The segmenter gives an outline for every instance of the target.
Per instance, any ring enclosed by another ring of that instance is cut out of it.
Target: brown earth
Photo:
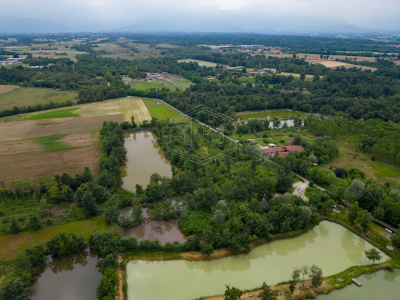
[[[18,86],[12,85],[0,85],[0,95],[6,93],[15,89],[19,87]]]
[[[89,133],[84,133],[82,134],[77,134],[69,135],[59,140],[59,142],[63,143],[67,145],[74,146],[88,146],[93,144],[95,140],[95,136]]]
[[[296,73],[292,73],[282,72],[276,75],[290,76],[293,76],[295,78],[300,78],[301,74]],[[308,74],[307,73],[306,78],[314,78],[314,75],[310,75]],[[320,78],[323,78],[323,76],[320,76]]]
[[[315,64],[321,64],[329,68],[332,68],[343,67],[347,69],[352,68],[361,68],[363,71],[366,70],[376,71],[377,69],[378,68],[364,66],[347,63],[343,62],[326,60],[319,60],[321,61],[316,61],[312,63]]]
[[[100,172],[99,165],[99,160],[102,153],[100,147],[96,145],[92,145],[81,148],[56,152],[41,152],[24,154],[6,155],[0,155],[0,181],[3,181],[6,185],[10,185],[12,181],[27,179],[34,181],[40,176],[52,176],[57,173],[60,174],[64,172],[74,175],[82,172],[85,166],[89,166],[94,176],[98,176]]]
[[[40,151],[43,149],[42,145],[35,143],[31,140],[27,141],[20,141],[6,142],[0,143],[0,155],[14,154],[31,152]]]
[[[13,141],[38,137],[76,133],[89,132],[101,129],[102,123],[105,121],[112,121],[123,122],[122,114],[118,114],[114,115],[98,116],[90,117],[68,118],[57,119],[57,123],[50,124],[48,120],[40,120],[24,121],[6,122],[0,123],[0,142],[7,141]],[[47,124],[46,127],[42,125]]]

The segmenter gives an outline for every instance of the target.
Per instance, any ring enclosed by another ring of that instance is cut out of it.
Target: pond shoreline
[[[213,254],[207,257],[198,252],[154,253],[128,253],[123,256],[123,264],[124,268],[121,270],[126,281],[119,283],[122,284],[127,285],[126,280],[127,276],[126,265],[129,261],[134,260],[161,261],[177,260],[196,261],[202,261],[215,260],[231,256],[235,256],[247,253],[246,251],[241,251],[238,253],[233,253],[226,249],[216,249]],[[312,289],[312,292],[316,295],[329,293],[334,290],[343,288],[352,283],[351,278],[340,282],[336,282],[337,276],[347,276],[357,277],[363,274],[374,272],[387,268],[400,268],[400,263],[393,260],[394,253],[388,253],[385,251],[392,259],[384,263],[375,265],[353,266],[341,272],[324,278],[324,284],[323,289]],[[255,248],[262,245],[281,240],[294,238],[306,233],[315,227],[313,226],[307,230],[297,231],[275,236],[269,240],[259,240],[253,243],[249,252]],[[380,246],[375,244],[371,240],[366,238],[339,221],[324,216],[323,220],[337,224],[351,231],[362,239],[383,250]],[[283,282],[276,285],[273,289],[284,289],[288,287],[288,283]],[[203,297],[198,298],[201,299],[210,299],[217,300],[221,296]],[[260,287],[253,289],[247,291],[250,293],[256,294],[260,289]],[[127,293],[125,290],[124,293],[125,299],[127,299]],[[310,292],[309,288],[306,292]]]

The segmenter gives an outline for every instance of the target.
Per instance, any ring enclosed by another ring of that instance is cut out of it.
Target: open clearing
[[[202,66],[209,67],[215,67],[219,64],[216,63],[205,61],[193,59],[182,59],[184,60],[179,60],[178,63],[185,62],[197,62],[202,68]]]
[[[18,88],[18,86],[12,85],[0,85],[0,95],[4,94],[13,90],[17,88]]]
[[[13,258],[18,252],[26,248],[29,243],[43,244],[53,236],[61,232],[80,234],[82,234],[85,239],[89,238],[95,231],[106,231],[108,227],[103,217],[96,217],[88,219],[66,224],[47,227],[42,230],[31,232],[22,232],[18,234],[3,236],[5,237],[0,237],[0,243],[2,246],[0,249],[0,260],[5,260]]]
[[[11,109],[15,106],[20,107],[26,107],[35,105],[40,104],[47,104],[52,101],[55,102],[64,102],[70,100],[75,103],[78,95],[76,92],[66,91],[62,91],[50,89],[42,88],[24,88],[20,87],[12,90],[5,93],[1,94],[2,85],[0,88],[0,111],[2,110]]]
[[[153,57],[160,57],[162,50],[150,47],[151,46],[147,44],[143,44],[135,43],[129,40],[123,38],[117,39],[117,43],[101,43],[96,45],[99,47],[92,48],[96,51],[104,51],[105,53],[100,55],[103,57],[117,59],[125,59],[129,60],[140,59],[147,59]],[[124,47],[118,44],[119,43],[122,43],[126,46]]]
[[[282,72],[281,73],[277,73],[276,75],[291,76],[293,76],[295,78],[300,78],[301,76],[301,74],[296,73],[292,73]],[[310,79],[314,78],[314,75],[312,75],[306,74],[306,77],[304,78]],[[323,76],[320,76],[320,78],[323,78]]]
[[[347,69],[352,68],[361,68],[363,71],[366,70],[376,71],[377,69],[378,68],[364,66],[351,64],[343,62],[335,61],[324,61],[322,60],[318,62],[315,62],[315,64],[320,64],[325,66],[329,68],[332,68],[343,67]]]
[[[329,61],[335,61],[336,59],[343,60],[347,59],[350,60],[355,60],[359,62],[362,61],[372,62],[376,62],[376,58],[374,57],[359,56],[341,55],[329,55]],[[322,61],[322,60],[319,54],[310,54],[302,53],[300,54],[296,54],[297,57],[301,59],[306,59],[306,61],[310,62],[310,63],[318,61]],[[266,54],[266,58],[267,57],[288,58],[292,58],[294,54]]]
[[[307,115],[306,113],[297,111],[287,110],[264,110],[262,111],[248,111],[238,112],[237,111],[236,116],[242,120],[259,119],[269,118],[271,119],[278,118],[283,120],[284,119],[289,119],[293,117],[294,116],[303,116]]]
[[[340,150],[340,154],[339,158],[335,159],[331,164],[334,168],[344,168],[348,169],[354,167],[359,169],[365,172],[366,177],[372,178],[381,184],[383,184],[388,181],[394,183],[398,185],[400,184],[400,169],[385,163],[374,161],[371,160],[371,156],[358,150],[356,145],[350,141],[344,140],[335,140],[336,143]]]
[[[178,111],[162,102],[158,101],[154,99],[148,99],[144,98],[143,101],[151,115],[151,116],[156,118],[159,120],[164,120],[176,118],[176,117],[181,116],[179,112]]]
[[[47,120],[20,121],[10,122],[4,122],[0,123],[0,142],[10,141],[14,141],[39,137],[58,135],[91,132],[101,129],[102,123],[105,121],[111,121],[122,122],[122,114],[116,114],[114,115],[72,118],[65,118],[57,119],[57,122],[51,123]]]
[[[184,89],[189,88],[192,83],[191,81],[186,79],[179,76],[173,76],[169,75],[169,76],[151,81],[139,81],[131,83],[131,87],[137,90],[141,90],[145,91],[146,90],[158,88],[160,90],[164,88],[170,89],[171,90],[175,90],[176,88],[180,89]]]

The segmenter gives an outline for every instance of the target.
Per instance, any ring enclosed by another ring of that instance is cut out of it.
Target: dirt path
[[[308,197],[306,196],[305,195],[306,188],[309,186],[309,181],[305,181],[303,182],[299,181],[292,184],[295,189],[293,193],[292,193],[293,195],[301,197],[304,201],[308,201]]]
[[[124,278],[123,274],[123,270],[121,270],[120,266],[117,268],[118,282],[118,291],[116,299],[122,300],[124,299],[123,288]],[[119,266],[123,260],[121,255],[117,255],[117,259],[119,264]]]

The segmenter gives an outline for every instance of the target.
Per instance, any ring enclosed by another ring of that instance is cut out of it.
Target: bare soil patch
[[[300,78],[301,74],[295,73],[290,73],[282,72],[276,75],[290,76],[293,76],[295,78]],[[310,75],[308,74],[307,73],[306,78],[310,78],[310,79],[314,78],[314,75]],[[320,76],[321,78],[324,76]]]
[[[99,160],[102,153],[100,147],[96,145],[92,145],[81,148],[57,152],[45,152],[10,155],[0,155],[0,178],[6,185],[10,185],[12,181],[27,179],[34,181],[40,176],[53,176],[57,173],[60,174],[64,172],[68,173],[72,175],[82,172],[85,166],[89,166],[94,176],[100,175]]]
[[[352,68],[361,68],[363,71],[366,70],[376,71],[377,69],[378,68],[364,66],[351,64],[343,62],[336,61],[322,60],[321,61],[314,62],[320,64],[321,64],[329,68],[332,68],[343,67],[347,69]]]
[[[0,95],[6,93],[15,89],[19,87],[18,86],[12,85],[0,85]]]
[[[50,125],[48,120],[17,121],[13,122],[6,122],[0,123],[0,142],[7,141],[13,141],[38,137],[67,134],[89,132],[101,129],[103,121],[113,121],[122,122],[122,115],[120,114],[111,115],[90,117],[66,118],[57,119],[58,122]],[[41,124],[48,124],[45,126],[41,126]]]
[[[397,65],[400,65],[400,60],[396,61],[393,62]]]
[[[93,144],[95,140],[95,136],[89,133],[84,133],[86,134],[77,134],[69,135],[59,140],[59,142],[63,143],[67,145],[74,146],[86,146],[91,145]]]
[[[7,142],[0,143],[0,155],[14,154],[32,152],[37,151],[41,151],[43,148],[43,146],[39,144],[35,143],[31,140],[27,141],[23,141]]]

